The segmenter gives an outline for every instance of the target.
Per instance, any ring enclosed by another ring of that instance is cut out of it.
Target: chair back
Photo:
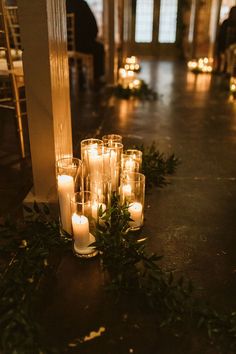
[[[76,51],[75,36],[75,20],[74,13],[68,13],[67,16],[67,43],[68,51]]]
[[[18,7],[16,6],[6,6],[7,23],[9,30],[10,44],[11,48],[15,50],[15,54],[16,56],[21,54],[21,48],[22,50],[21,44],[20,29],[18,15]]]

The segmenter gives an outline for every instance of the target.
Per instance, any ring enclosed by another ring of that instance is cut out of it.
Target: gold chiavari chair
[[[12,54],[12,49],[14,49],[16,54],[16,50],[20,52],[20,48],[18,45],[14,48],[14,42],[16,45],[16,36],[13,36],[13,31],[17,28],[19,33],[19,26],[10,28],[13,23],[13,20],[9,20],[11,15],[9,15],[7,6],[5,4],[5,0],[0,0],[0,51],[2,55],[0,59],[0,107],[14,110],[16,117],[16,123],[19,140],[19,144],[22,158],[26,157],[24,133],[23,132],[23,117],[26,116],[26,109],[23,112],[22,105],[25,105],[25,98],[20,98],[20,90],[24,85],[24,80],[22,62],[21,60],[15,60],[17,56]],[[15,10],[14,13],[15,19],[17,14]],[[10,33],[12,34],[12,39],[10,34]]]

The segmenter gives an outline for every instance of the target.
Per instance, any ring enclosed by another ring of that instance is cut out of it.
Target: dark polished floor
[[[109,132],[121,134],[127,147],[134,143],[147,145],[155,140],[160,151],[168,154],[173,152],[181,159],[181,163],[171,180],[171,184],[163,189],[153,189],[146,197],[145,225],[142,234],[148,237],[148,250],[164,255],[163,266],[177,275],[182,273],[193,280],[201,290],[201,295],[221,310],[230,310],[235,308],[236,285],[236,216],[236,101],[230,100],[227,88],[227,80],[223,77],[207,75],[197,75],[187,72],[185,65],[181,63],[164,61],[160,62],[143,61],[141,76],[158,94],[158,101],[123,100],[112,97],[104,91],[93,93],[72,93],[73,135],[74,151],[78,154],[80,138],[99,136]],[[150,354],[155,353],[178,354],[216,354],[220,353],[205,340],[199,340],[198,336],[187,333],[181,337],[159,330],[152,315],[142,311],[142,305],[137,312],[131,310],[127,317],[126,307],[122,309],[107,303],[102,286],[103,280],[96,258],[85,263],[80,261],[71,254],[64,256],[59,266],[56,279],[47,285],[50,290],[50,300],[45,308],[43,320],[51,342],[62,346],[69,341],[87,335],[103,326],[106,330],[103,336],[79,345],[78,348],[67,350],[71,353],[123,354],[128,353]],[[21,200],[32,183],[28,167],[17,164],[6,165],[1,157],[1,165],[0,209],[3,214],[8,211]],[[9,130],[9,123],[5,114],[1,118],[1,142],[0,151],[10,151],[10,156],[16,154],[11,150],[15,138]]]

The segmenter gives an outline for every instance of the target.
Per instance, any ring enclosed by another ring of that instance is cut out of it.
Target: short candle
[[[130,226],[133,228],[139,228],[142,224],[143,217],[142,216],[142,212],[143,208],[142,204],[138,202],[136,202],[129,204],[128,212],[129,211],[130,213],[130,218],[134,221],[130,221]]]
[[[77,248],[83,248],[88,247],[89,243],[90,243],[89,224],[88,219],[87,217],[83,215],[79,215],[75,213],[73,213],[72,218],[72,224],[74,241]]]

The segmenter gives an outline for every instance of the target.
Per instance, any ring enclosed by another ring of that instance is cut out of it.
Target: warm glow
[[[73,223],[78,225],[81,224],[88,224],[88,220],[87,217],[86,217],[83,215],[79,215],[75,213],[73,213],[72,217],[72,221]]]
[[[236,92],[236,77],[231,77],[230,80],[230,90],[233,94],[234,93]]]
[[[212,72],[212,68],[213,60],[212,58],[203,57],[205,58],[200,58],[197,60],[192,60],[187,63],[189,64],[187,64],[190,71],[196,71],[206,73],[210,73]]]

